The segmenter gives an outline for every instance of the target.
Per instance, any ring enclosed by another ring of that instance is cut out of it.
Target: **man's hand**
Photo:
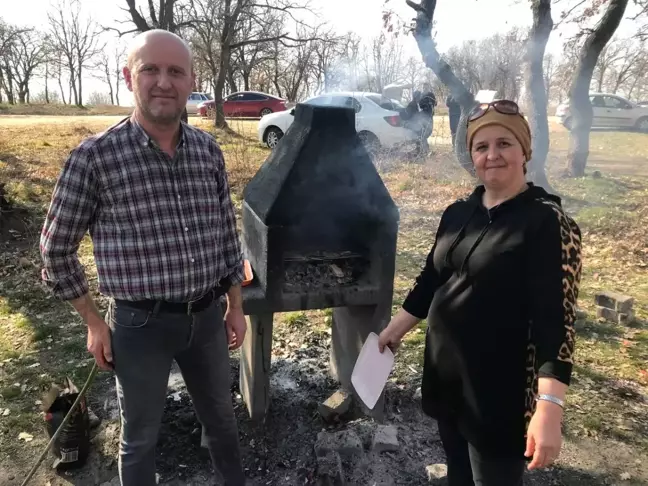
[[[229,348],[231,350],[237,350],[243,343],[247,328],[247,324],[245,316],[241,308],[228,308],[224,316]]]
[[[114,370],[112,362],[111,334],[110,329],[103,319],[95,317],[88,321],[88,330],[87,349],[94,357],[99,368],[108,371]]]
[[[560,406],[549,402],[540,401],[528,427],[527,438],[527,446],[525,454],[526,457],[533,457],[528,467],[529,470],[548,467],[558,458],[562,443],[562,436],[561,423],[563,412]]]

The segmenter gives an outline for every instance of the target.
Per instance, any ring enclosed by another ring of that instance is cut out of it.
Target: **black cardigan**
[[[435,241],[424,268],[402,306],[411,314],[428,322],[422,391],[424,411],[437,418],[455,420],[468,440],[483,453],[495,456],[523,457],[526,429],[534,411],[538,376],[553,377],[569,385],[573,362],[575,309],[581,272],[581,235],[578,226],[562,209],[560,199],[529,183],[528,190],[488,211],[482,204],[483,186],[478,187],[469,198],[452,204],[443,213]]]

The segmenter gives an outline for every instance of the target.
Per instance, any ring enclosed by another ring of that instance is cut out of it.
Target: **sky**
[[[456,44],[489,36],[497,32],[505,32],[516,26],[529,28],[532,18],[528,0],[438,0],[435,16],[436,21],[437,43],[441,52]],[[382,27],[383,0],[310,0],[311,6],[318,11],[320,19],[328,21],[334,29],[341,33],[352,31],[361,37],[369,39],[379,34]],[[47,14],[54,0],[23,0],[19,2],[8,0],[0,0],[3,5],[0,11],[0,17],[6,22],[45,29],[47,25]],[[118,20],[126,19],[128,14],[120,9],[127,4],[124,0],[80,0],[86,12],[90,13],[102,26],[119,27]],[[390,0],[390,7],[404,20],[409,21],[413,16],[413,11],[405,4],[405,0]],[[562,50],[562,36],[569,32],[562,28],[560,32],[553,32],[547,47],[548,52],[559,54]],[[84,92],[89,94],[94,91],[108,91],[104,82],[90,78],[85,81]],[[416,44],[411,36],[406,36],[405,43],[406,56],[420,57]],[[623,23],[619,31],[630,33],[632,26],[629,21]],[[110,43],[118,42],[117,34],[106,34],[106,40]],[[124,94],[122,103],[130,104],[130,97]],[[32,87],[32,92],[42,91],[42,85]],[[138,0],[138,5],[145,6],[147,1]],[[131,29],[127,23],[124,30]],[[558,14],[554,12],[555,19]]]

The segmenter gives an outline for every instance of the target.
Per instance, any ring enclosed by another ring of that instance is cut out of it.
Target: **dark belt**
[[[217,286],[203,296],[193,301],[187,302],[175,302],[151,300],[130,301],[115,299],[115,303],[140,309],[158,312],[190,314],[198,313],[208,308],[211,303],[218,299],[228,291],[224,286]]]

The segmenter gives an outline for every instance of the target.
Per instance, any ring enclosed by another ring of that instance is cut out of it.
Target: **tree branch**
[[[135,0],[125,0],[128,6],[128,10],[131,16],[133,22],[136,26],[138,30],[142,32],[147,31],[152,29],[147,22],[137,9],[135,4]]]

